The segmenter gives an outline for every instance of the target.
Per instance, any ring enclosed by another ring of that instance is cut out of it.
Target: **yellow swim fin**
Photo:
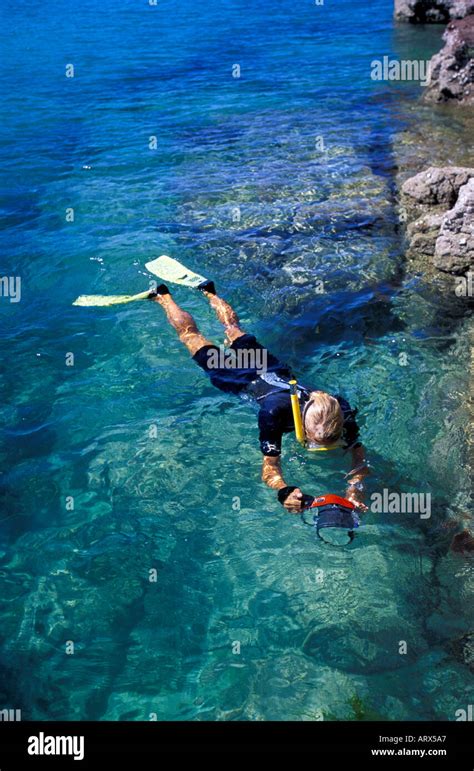
[[[202,284],[210,284],[205,277],[195,273],[187,268],[176,260],[165,255],[163,255],[152,261],[145,264],[145,267],[149,272],[158,277],[163,281],[187,286],[193,288],[197,288]],[[146,291],[135,295],[112,295],[108,296],[96,295],[81,295],[74,301],[73,305],[85,307],[108,306],[147,299],[151,290]]]
[[[80,295],[73,303],[72,305],[86,307],[105,306],[109,306],[137,301],[147,299],[151,290],[146,290],[148,291],[133,295]]]
[[[145,264],[145,268],[151,273],[165,282],[169,282],[195,288],[207,281],[205,277],[195,273],[187,268],[176,260],[164,254],[156,259]]]

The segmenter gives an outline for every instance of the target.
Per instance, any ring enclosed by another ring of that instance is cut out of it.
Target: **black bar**
[[[138,771],[145,759],[158,759],[165,753],[201,752],[227,754],[246,752],[309,752],[315,759],[384,763],[396,765],[396,761],[415,761],[421,770],[436,761],[459,771],[474,769],[474,756],[472,744],[472,722],[300,722],[296,723],[272,722],[33,722],[0,722],[0,771],[15,771],[20,768],[65,768],[103,768],[108,761],[120,761],[122,765],[133,763],[136,758],[139,764],[131,771]],[[72,754],[28,754],[29,745],[40,752],[64,748]],[[84,759],[74,760],[74,753],[81,754],[80,744],[72,745],[73,737],[84,737]],[[394,754],[373,754],[373,750],[393,750]],[[56,737],[71,737],[62,745],[56,743]]]

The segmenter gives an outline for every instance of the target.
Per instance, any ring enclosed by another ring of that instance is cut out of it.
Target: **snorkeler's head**
[[[319,446],[329,447],[336,446],[342,435],[343,423],[343,416],[341,408],[336,398],[322,391],[312,391],[304,408],[302,418],[307,445],[311,448],[312,444],[316,449]]]

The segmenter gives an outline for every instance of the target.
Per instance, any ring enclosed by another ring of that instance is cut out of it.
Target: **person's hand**
[[[296,488],[286,499],[283,505],[288,511],[292,513],[297,514],[301,513],[304,503],[304,495],[300,489],[301,488]]]
[[[352,487],[350,487],[347,492],[345,497],[357,507],[360,511],[364,512],[368,512],[368,507],[363,501],[362,496],[362,492]]]

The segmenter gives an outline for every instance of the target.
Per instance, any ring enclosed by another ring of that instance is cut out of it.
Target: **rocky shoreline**
[[[445,44],[439,53],[432,57],[429,67],[430,77],[424,96],[425,101],[437,103],[450,102],[470,106],[474,105],[474,61],[473,57],[474,45],[474,14],[465,18],[451,22],[446,28],[443,38]]]
[[[458,389],[464,396],[442,438],[433,446],[433,457],[453,455],[452,448],[457,446],[459,453],[452,467],[452,490],[464,490],[468,497],[471,486],[470,479],[474,453],[472,426],[474,422],[474,400],[468,396],[472,392],[474,327],[469,316],[474,290],[474,169],[472,165],[472,138],[474,134],[474,109],[470,96],[472,81],[472,63],[464,70],[471,73],[471,85],[466,83],[461,100],[454,87],[446,90],[441,100],[425,94],[418,101],[407,103],[405,112],[406,127],[395,135],[393,146],[398,214],[405,242],[405,269],[408,281],[414,276],[432,297],[442,323],[455,331],[458,339],[455,355],[466,361],[466,382],[457,384]],[[452,529],[451,552],[466,554],[474,548],[474,521],[462,503],[455,506],[446,523],[447,530]],[[458,63],[452,58],[441,68],[456,76]],[[395,18],[400,19],[401,7],[409,4],[403,0],[395,0]],[[446,46],[431,59],[441,69],[440,60],[446,55]],[[443,6],[451,8],[451,14],[460,13],[460,4],[446,1]],[[472,30],[474,22],[473,4],[466,4],[471,11],[466,28]],[[425,10],[441,3],[425,0]],[[444,33],[444,41],[453,31],[450,23]],[[446,384],[447,401],[454,384]],[[467,55],[472,57],[473,49],[467,48]],[[419,4],[409,2],[411,7]],[[434,83],[440,82],[436,75]],[[413,18],[403,20],[415,22]]]
[[[418,142],[412,137],[411,153],[407,153],[406,137],[400,138],[397,183],[399,195],[400,219],[404,225],[407,242],[406,255],[414,270],[423,272],[427,278],[436,276],[437,272],[466,277],[466,283],[474,268],[474,167],[460,163],[458,147],[443,147],[440,154],[450,161],[449,165],[433,165],[433,159],[427,154],[426,141],[429,152],[433,152],[436,137],[430,137],[428,128],[424,136],[422,130]],[[453,123],[459,120],[461,112],[466,136],[474,126],[474,0],[395,0],[394,16],[397,21],[422,24],[449,22],[442,37],[446,45],[430,61],[430,79],[419,105],[425,104],[428,110],[444,110],[446,119]],[[414,155],[413,150],[419,149],[419,163]]]
[[[396,20],[401,21],[406,21],[412,23],[445,23],[451,19],[460,19],[474,13],[474,0],[395,0],[395,6],[394,15]]]
[[[468,396],[472,389],[473,327],[468,315],[468,303],[472,302],[474,269],[474,172],[468,139],[474,137],[474,0],[395,0],[394,18],[397,22],[417,24],[447,23],[443,36],[444,47],[431,58],[429,82],[421,99],[412,108],[408,127],[395,137],[396,177],[400,218],[406,242],[406,273],[417,277],[443,301],[447,296],[455,318],[458,314],[457,342],[452,355],[466,357],[467,393],[460,400],[441,439],[434,443],[431,461],[436,468],[437,457],[452,457],[453,499],[456,492],[463,490],[468,501],[471,488],[472,461],[474,456],[471,430],[474,420],[473,400]],[[441,558],[436,571],[449,570],[449,556],[466,557],[474,551],[474,524],[467,504],[459,502],[446,517],[445,530],[452,533],[450,554]],[[474,636],[470,629],[465,635],[452,641],[448,647],[457,660],[472,669]],[[463,384],[445,383],[440,373],[439,384],[448,399],[450,393],[463,394]],[[470,588],[463,580],[459,596],[468,596]],[[448,615],[454,597],[442,609]],[[453,448],[457,448],[458,454],[454,460]],[[456,303],[462,307],[454,313]],[[445,305],[439,303],[440,314]]]

